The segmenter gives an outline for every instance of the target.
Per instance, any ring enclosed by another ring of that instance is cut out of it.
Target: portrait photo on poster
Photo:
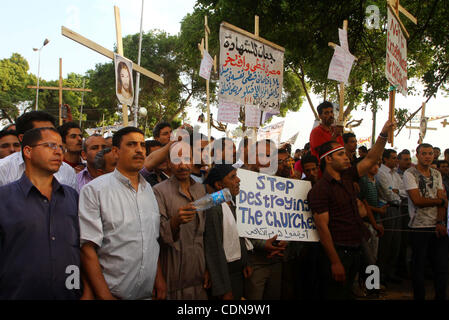
[[[132,62],[129,60],[117,54],[114,54],[115,73],[116,79],[116,95],[121,104],[124,104],[130,106],[133,104],[133,99],[134,95],[133,84]]]

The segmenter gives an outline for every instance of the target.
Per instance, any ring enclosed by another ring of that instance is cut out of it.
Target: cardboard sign
[[[240,111],[240,107],[239,105],[232,102],[220,101],[219,102],[217,118],[217,121],[225,123],[237,124],[239,121]]]
[[[347,84],[352,66],[354,62],[355,57],[346,50],[339,46],[335,46],[334,54],[331,61],[328,72],[328,79],[335,80]]]
[[[251,105],[246,105],[245,108],[245,125],[248,127],[259,127],[260,125],[261,111],[257,106]]]
[[[407,41],[396,18],[388,7],[388,22],[387,37],[386,60],[386,66],[385,71],[387,80],[394,86],[398,85],[397,90],[401,92],[405,97],[407,94]]]
[[[315,226],[307,200],[307,195],[311,187],[311,182],[271,176],[242,169],[238,169],[237,173],[240,180],[240,192],[236,199],[236,205],[237,227],[239,232],[239,236],[248,238],[261,239],[268,239],[278,234],[277,240],[300,241],[319,241],[319,236]]]
[[[283,68],[284,53],[267,45],[235,31],[228,29],[222,25],[220,28],[220,57],[219,74],[220,78],[219,85],[219,98],[227,101],[231,101],[240,105],[251,104],[257,104],[263,110],[270,108],[279,110],[282,93],[283,75]]]

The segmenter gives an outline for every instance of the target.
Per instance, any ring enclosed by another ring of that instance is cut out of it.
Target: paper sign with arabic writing
[[[244,35],[221,26],[220,29],[220,77],[219,98],[227,101],[231,101],[243,105],[251,104],[254,105],[259,105],[262,110],[270,108],[279,110],[282,92],[283,76],[283,65],[284,53],[278,50]]]

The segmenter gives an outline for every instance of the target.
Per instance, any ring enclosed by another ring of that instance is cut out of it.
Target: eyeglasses
[[[42,143],[30,146],[33,147],[42,146],[42,145],[50,148],[56,151],[59,148],[63,153],[64,151],[64,147],[61,145],[54,143],[49,142],[46,142]]]

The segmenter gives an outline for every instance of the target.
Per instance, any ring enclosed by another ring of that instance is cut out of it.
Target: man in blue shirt
[[[0,198],[7,201],[0,201],[0,300],[9,299],[66,299],[79,299],[81,295],[80,284],[80,259],[78,209],[78,193],[70,187],[60,184],[53,175],[59,170],[63,160],[63,151],[61,135],[53,128],[36,128],[28,131],[24,134],[22,144],[22,152],[26,170],[20,179],[4,186],[0,187]]]

